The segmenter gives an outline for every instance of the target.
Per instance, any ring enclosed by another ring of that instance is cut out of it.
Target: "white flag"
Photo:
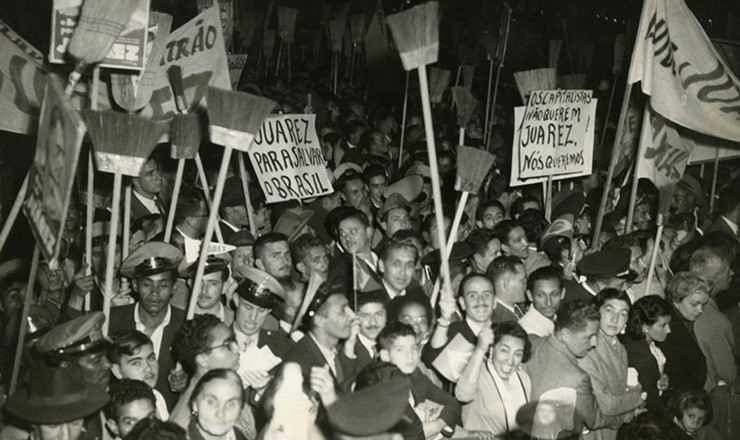
[[[719,56],[710,40],[683,0],[645,0],[628,78],[629,85],[641,80],[642,91],[651,96],[650,103],[657,113],[680,125],[702,133],[740,142],[740,82]]]

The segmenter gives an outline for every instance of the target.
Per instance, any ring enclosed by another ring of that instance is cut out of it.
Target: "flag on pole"
[[[702,133],[740,142],[740,125],[737,120],[740,115],[740,81],[727,66],[702,28],[683,0],[645,0],[628,77],[628,85],[640,81],[643,92],[651,97],[650,104],[657,113],[672,122]]]
[[[660,213],[666,214],[676,184],[681,180],[694,147],[694,141],[684,129],[657,114],[650,106],[646,105],[644,114],[637,167],[637,177],[650,179],[660,191]]]

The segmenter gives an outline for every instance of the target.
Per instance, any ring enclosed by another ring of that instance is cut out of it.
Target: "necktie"
[[[340,384],[344,382],[344,374],[341,365],[340,361],[339,363],[338,355],[336,355],[333,360],[334,366],[335,377],[338,383]]]
[[[373,344],[372,349],[372,357],[373,361],[377,361],[379,358],[379,353],[377,348],[377,344]]]
[[[517,319],[521,319],[524,315],[524,314],[522,310],[518,305],[514,305],[514,312],[517,318]]]

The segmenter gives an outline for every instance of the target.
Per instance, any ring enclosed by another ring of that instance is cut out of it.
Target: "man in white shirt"
[[[519,323],[530,336],[544,337],[551,335],[554,331],[556,314],[566,291],[561,285],[560,268],[549,266],[538,269],[529,276],[527,283],[527,289],[526,294],[531,304],[528,311],[519,319]]]

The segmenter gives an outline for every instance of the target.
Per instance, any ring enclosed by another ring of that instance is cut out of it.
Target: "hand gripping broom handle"
[[[440,257],[443,257],[442,251],[446,249],[446,240],[444,232],[444,220],[438,168],[437,161],[434,133],[432,123],[431,106],[429,96],[429,88],[426,70],[426,66],[422,66],[417,69],[420,83],[424,123],[427,141],[427,148],[432,182],[432,186],[439,243],[440,251]],[[450,274],[448,258],[441,258],[441,271],[442,279],[445,285],[450,289]]]
[[[216,225],[217,213],[222,198],[227,171],[232,153],[232,147],[225,147],[224,153],[220,167],[216,186],[213,198],[213,204],[209,214],[207,226],[200,253],[195,277],[187,311],[187,320],[193,319],[198,296],[197,294],[200,290],[204,273],[208,247],[210,246],[212,236]]]

